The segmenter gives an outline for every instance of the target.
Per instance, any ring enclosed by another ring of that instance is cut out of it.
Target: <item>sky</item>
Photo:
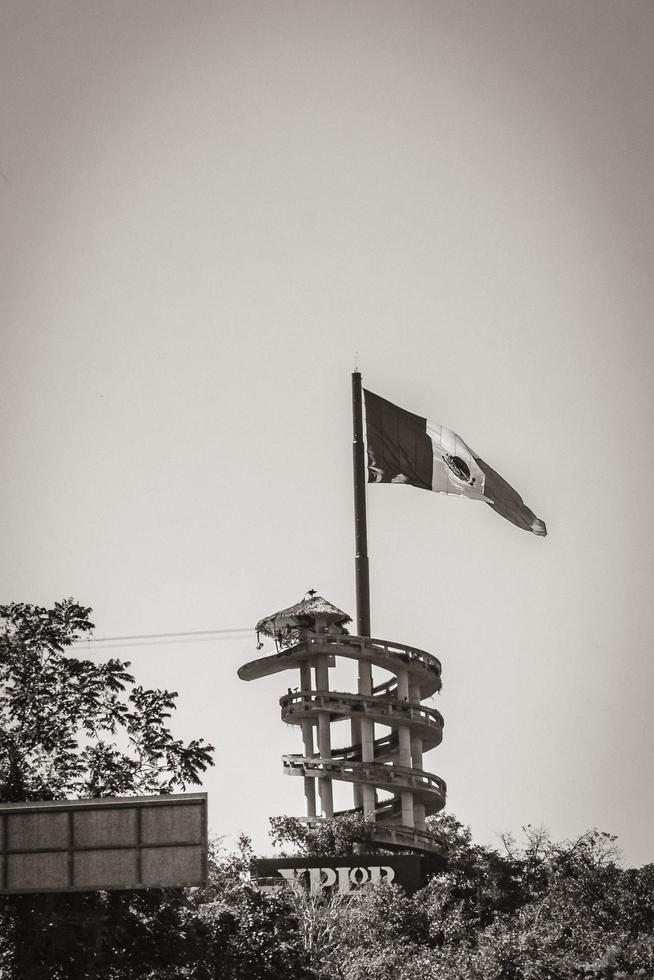
[[[411,411],[454,429],[517,489],[549,528],[546,540],[516,529],[483,504],[390,484],[368,488],[372,634],[429,650],[442,660],[444,687],[432,702],[446,718],[443,744],[425,757],[425,767],[448,783],[448,807],[486,844],[531,822],[564,839],[594,827],[617,834],[626,865],[654,862],[651,703],[653,694],[652,399],[654,8],[648,0],[302,0],[192,0],[0,0],[1,459],[1,600],[50,604],[67,595],[94,608],[95,637],[252,627],[262,616],[297,601],[311,587],[354,616],[350,374],[356,354],[366,387]],[[301,750],[299,731],[280,722],[277,698],[299,682],[291,673],[245,684],[235,671],[258,654],[251,631],[202,640],[86,647],[86,655],[128,658],[139,682],[180,692],[174,734],[215,744],[215,767],[207,777],[211,830],[231,844],[244,831],[265,854],[268,815],[303,813],[302,781],[283,776],[280,755]],[[353,691],[352,667],[336,673],[338,684]],[[342,785],[335,802],[346,806],[350,791]]]

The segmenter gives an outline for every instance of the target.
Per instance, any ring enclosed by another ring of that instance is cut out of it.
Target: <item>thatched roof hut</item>
[[[316,621],[320,620],[329,627],[338,628],[338,632],[347,632],[344,627],[352,621],[349,615],[335,606],[319,595],[309,595],[294,605],[266,616],[259,621],[256,626],[257,632],[273,638],[279,641],[287,637],[297,638],[298,632],[315,629]]]

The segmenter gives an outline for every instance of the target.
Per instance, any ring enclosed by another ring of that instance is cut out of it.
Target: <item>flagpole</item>
[[[361,373],[356,369],[352,374],[353,442],[354,509],[355,533],[355,575],[357,619],[357,633],[361,636],[370,636],[370,600],[369,569],[367,543],[366,494],[366,468],[364,451]]]
[[[355,522],[355,570],[356,586],[357,632],[360,637],[371,637],[369,570],[367,547],[366,496],[366,469],[363,434],[363,413],[361,375],[356,368],[352,375],[353,433],[354,512]],[[364,716],[351,720],[352,745],[361,744],[361,760],[365,763],[374,763],[375,756],[374,737],[374,723]],[[377,804],[375,786],[368,783],[355,784],[354,791],[355,808],[362,811],[365,817],[374,821]],[[360,658],[358,668],[358,693],[369,699],[373,693],[372,667],[369,661]]]

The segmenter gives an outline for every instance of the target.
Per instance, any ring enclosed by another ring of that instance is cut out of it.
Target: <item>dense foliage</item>
[[[302,895],[295,897],[301,922],[310,924],[312,963],[322,980],[567,980],[650,980],[654,975],[654,865],[625,870],[618,866],[614,836],[592,830],[573,841],[554,843],[543,829],[525,828],[522,846],[506,835],[499,850],[472,843],[470,831],[447,813],[431,820],[432,828],[449,841],[448,867],[432,876],[424,889],[409,898],[397,886],[370,887],[350,897],[321,902]],[[288,840],[296,835],[289,827]]]
[[[0,976],[9,980],[100,978],[104,980],[420,980],[648,980],[654,976],[654,866],[625,871],[616,864],[612,837],[593,830],[573,842],[553,843],[544,832],[527,827],[521,848],[508,838],[500,851],[472,843],[469,831],[449,815],[436,821],[452,843],[449,867],[433,877],[422,891],[407,897],[398,886],[372,886],[347,896],[312,897],[299,888],[272,895],[262,893],[246,879],[251,849],[244,838],[233,856],[213,848],[209,887],[181,892],[50,896],[45,906],[24,895],[24,901],[37,918],[25,915],[21,919],[22,958],[13,961],[0,938]]]
[[[246,877],[252,851],[245,837],[231,856],[213,845],[208,888],[165,891],[14,896],[0,901],[0,980],[326,980],[649,980],[654,977],[654,865],[625,870],[619,866],[613,836],[593,830],[572,841],[554,843],[544,831],[527,826],[520,846],[507,835],[496,849],[474,843],[469,830],[449,814],[432,819],[432,828],[448,841],[448,865],[434,874],[420,892],[408,897],[397,886],[371,886],[347,896],[310,896],[299,888],[271,895],[259,891]],[[74,639],[91,629],[88,610],[68,600],[49,610],[20,604],[0,608],[0,801],[170,791],[196,782],[210,760],[211,747],[197,739],[185,745],[174,739],[166,724],[176,698],[172,692],[145,690],[135,685],[126,664],[114,659],[100,664],[64,654]],[[314,834],[293,817],[272,819],[272,842],[295,854],[348,854],[367,831],[364,819],[354,816],[333,819]]]
[[[129,664],[114,658],[102,663],[67,655],[64,651],[94,628],[89,618],[91,610],[68,599],[50,609],[17,603],[0,607],[0,802],[172,792],[200,781],[200,773],[210,766],[213,747],[198,739],[186,744],[174,738],[166,725],[177,698],[176,692],[143,689],[128,672]]]
[[[335,819],[320,822],[310,828],[305,822],[293,817],[283,816],[270,818],[270,837],[273,844],[280,846],[280,854],[335,855],[346,855],[354,853],[357,843],[369,840],[369,824],[361,813],[342,815]],[[289,844],[291,849],[286,851]]]
[[[238,855],[220,856],[215,849],[210,862],[210,880],[207,889],[165,890],[128,893],[121,892],[15,896],[5,900],[0,916],[0,977],[4,980],[172,980],[176,978],[202,980],[316,980],[305,946],[293,895],[266,896],[244,879],[250,853],[245,841]]]

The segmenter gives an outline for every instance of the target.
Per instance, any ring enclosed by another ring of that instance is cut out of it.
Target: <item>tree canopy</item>
[[[432,875],[424,888],[411,897],[394,885],[371,886],[344,898],[321,899],[296,894],[299,922],[308,934],[304,944],[311,949],[313,966],[321,980],[482,980],[648,980],[654,976],[654,865],[624,870],[619,865],[614,836],[592,829],[572,841],[554,842],[543,828],[524,827],[520,845],[509,834],[502,837],[498,848],[473,843],[471,831],[449,813],[430,818],[431,828],[448,842],[447,866]],[[295,844],[299,835],[290,818],[272,823],[276,837]],[[331,835],[348,833],[345,826]]]
[[[186,743],[174,738],[167,725],[178,693],[138,686],[129,671],[130,664],[114,658],[99,663],[66,653],[73,642],[92,631],[91,610],[68,598],[50,609],[18,602],[0,608],[0,802],[166,793],[200,782],[200,775],[211,763],[212,747],[199,738]]]

